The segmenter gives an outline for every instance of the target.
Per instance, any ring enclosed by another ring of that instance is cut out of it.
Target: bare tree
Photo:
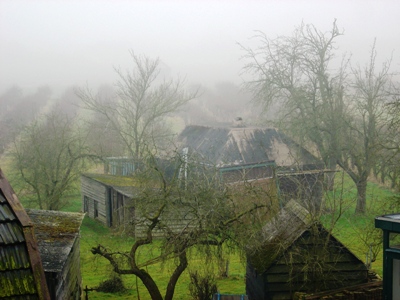
[[[346,108],[343,100],[347,61],[343,58],[341,67],[335,71],[331,66],[334,62],[335,41],[343,34],[334,22],[330,31],[326,33],[320,31],[312,25],[301,24],[294,32],[292,36],[284,36],[273,39],[268,38],[264,33],[260,32],[256,37],[262,45],[256,49],[242,47],[245,52],[244,59],[249,60],[244,68],[245,72],[254,75],[255,79],[247,82],[246,87],[252,91],[256,102],[263,106],[265,114],[274,103],[279,109],[280,113],[278,119],[275,123],[299,142],[311,149],[315,149],[323,160],[327,168],[335,170],[340,151],[341,128],[343,122],[341,118]],[[333,180],[334,172],[332,176],[329,186],[333,188]]]
[[[116,95],[115,99],[102,99],[98,95],[94,95],[88,87],[77,90],[77,94],[82,101],[83,107],[89,110],[103,115],[107,121],[107,125],[113,128],[114,132],[119,135],[125,145],[129,155],[136,161],[140,161],[143,157],[146,148],[151,147],[156,143],[166,137],[167,131],[167,126],[165,126],[165,118],[176,111],[192,99],[196,97],[197,92],[190,93],[185,91],[183,87],[184,83],[182,80],[160,80],[159,58],[154,60],[144,56],[139,56],[130,51],[133,61],[133,67],[131,71],[124,72],[119,69],[114,69],[119,78],[116,84]]]
[[[157,164],[153,162],[152,167],[137,175],[135,181],[143,183],[135,202],[135,218],[132,223],[136,231],[142,231],[127,252],[116,249],[108,249],[102,245],[92,248],[92,253],[103,257],[109,261],[116,273],[124,275],[133,275],[138,277],[147,289],[152,299],[156,300],[163,299],[168,300],[173,298],[175,287],[180,276],[188,268],[191,250],[196,248],[196,253],[202,253],[206,259],[221,257],[222,245],[228,243],[233,244],[241,239],[241,235],[249,234],[253,230],[258,230],[257,221],[265,220],[265,212],[271,209],[273,197],[265,192],[257,198],[255,189],[250,192],[246,189],[247,201],[240,197],[238,188],[232,190],[220,182],[218,173],[209,168],[202,166],[188,167],[189,176],[183,186],[177,171],[172,178],[167,178],[162,170]],[[173,267],[166,289],[165,295],[161,294],[160,288],[148,271],[147,266],[166,261],[172,262]],[[160,252],[151,250],[156,238],[160,244]],[[139,251],[147,251],[151,257],[144,261]]]
[[[74,186],[82,171],[86,168],[85,159],[92,157],[87,151],[84,140],[84,136],[76,125],[75,120],[56,112],[52,112],[34,121],[29,125],[25,127],[19,137],[15,139],[11,153],[14,168],[22,180],[22,191],[24,196],[32,201],[37,206],[41,209],[58,210],[67,204],[65,196],[72,190],[76,189]]]
[[[353,118],[348,118],[346,125],[342,133],[345,136],[342,151],[342,157],[338,161],[341,167],[349,174],[356,186],[357,190],[357,198],[356,213],[366,213],[366,197],[367,181],[372,171],[373,167],[377,164],[379,160],[386,160],[390,157],[384,158],[383,153],[389,120],[386,107],[391,98],[392,78],[390,71],[390,60],[383,63],[381,70],[377,72],[376,67],[376,59],[375,42],[372,48],[369,64],[363,68],[359,67],[353,68],[352,72],[354,76],[353,93],[350,97]]]
[[[255,80],[247,82],[247,87],[253,91],[256,100],[267,109],[273,103],[279,103],[281,113],[277,124],[306,147],[317,152],[325,163],[326,167],[334,171],[338,164],[348,173],[356,186],[358,195],[356,209],[356,213],[366,213],[366,190],[368,177],[378,162],[383,166],[385,159],[382,150],[388,139],[389,117],[386,106],[393,97],[393,83],[390,71],[390,60],[384,63],[381,70],[377,73],[375,64],[376,54],[374,44],[369,64],[363,69],[359,67],[348,70],[349,59],[343,59],[340,67],[335,71],[331,66],[334,61],[334,41],[342,34],[334,21],[331,31],[327,33],[321,32],[311,25],[301,25],[290,37],[279,37],[272,40],[261,33],[258,37],[263,44],[258,50],[246,49],[246,57],[251,60],[243,69],[257,76]],[[333,180],[329,180],[328,187],[333,189]],[[332,179],[334,172],[327,176]]]

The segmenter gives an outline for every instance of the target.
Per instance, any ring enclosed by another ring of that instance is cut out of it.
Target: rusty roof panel
[[[29,256],[28,258],[27,250],[25,244],[21,243],[16,245],[10,246],[4,246],[0,247],[0,271],[15,269],[24,269],[30,267]]]
[[[0,245],[4,244],[8,244],[24,242],[25,241],[23,231],[20,225],[16,222],[8,222],[4,223],[0,223]]]
[[[33,225],[15,193],[0,168],[0,299],[38,299],[45,300],[50,299],[42,266],[36,240],[33,231]]]
[[[12,221],[16,218],[9,206],[2,203],[0,203],[0,221]],[[3,198],[1,194],[0,195],[0,199]]]
[[[36,292],[33,275],[30,269],[24,270],[11,270],[6,272],[2,272],[0,279],[0,286],[2,287],[0,290],[0,298],[11,297],[13,296],[35,294]]]

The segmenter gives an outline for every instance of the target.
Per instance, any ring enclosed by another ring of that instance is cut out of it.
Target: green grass
[[[372,232],[374,239],[378,241],[382,232],[378,229],[374,229],[374,218],[379,215],[395,212],[400,208],[393,199],[394,193],[373,183],[369,183],[367,193],[367,201],[368,213],[364,215],[355,215],[356,191],[352,182],[347,176],[343,176],[343,190],[340,184],[340,173],[336,178],[336,186],[335,191],[328,194],[327,205],[343,203],[343,210],[341,216],[334,228],[333,234],[364,262],[370,245],[363,241],[367,233]],[[101,244],[114,250],[125,251],[132,245],[133,239],[122,236],[103,226],[95,220],[85,217],[81,227],[81,268],[83,283],[83,287],[95,288],[103,281],[109,278],[112,273],[112,269],[108,261],[91,253],[91,248]],[[229,294],[245,294],[245,266],[238,253],[230,253],[229,278],[217,279],[218,292]],[[134,275],[123,275],[123,279],[128,291],[118,294],[110,294],[93,291],[89,292],[89,299],[137,299],[139,294],[141,300],[150,300],[147,290]],[[176,286],[174,299],[190,299],[189,290],[189,271],[193,270],[206,271],[207,266],[215,271],[215,264],[206,262],[193,252],[190,258],[188,269],[183,273]],[[160,288],[163,295],[173,267],[173,262],[168,262],[163,265],[159,264],[148,267],[148,271],[153,277]],[[69,198],[69,205],[62,210],[66,211],[81,211],[81,196],[77,193]],[[382,252],[381,250],[371,268],[382,275]],[[141,254],[145,260],[151,253],[157,251],[160,244],[157,242],[150,247],[143,249]],[[331,212],[323,216],[323,222],[328,228],[333,214]],[[377,245],[380,250],[381,245]]]
[[[81,229],[81,269],[83,281],[83,287],[87,286],[90,288],[96,287],[102,281],[108,279],[112,272],[110,265],[105,259],[93,255],[90,251],[91,248],[99,244],[113,248],[113,250],[124,251],[128,250],[133,243],[133,239],[115,234],[109,229],[104,227],[96,221],[85,216]],[[244,265],[237,254],[230,255],[230,278],[216,280],[220,293],[228,293],[241,294],[245,293],[244,275],[245,269]],[[93,291],[89,292],[90,299],[123,299],[132,299],[133,296],[137,297],[138,293],[143,300],[150,299],[146,289],[136,277],[132,275],[122,275],[125,286],[128,288],[127,292],[118,294],[110,294]],[[188,268],[180,278],[176,287],[174,299],[191,299],[188,291],[189,277],[189,270],[204,270],[206,263],[199,258],[195,253],[192,253]],[[148,271],[153,277],[164,294],[168,279],[173,269],[173,262],[168,262],[163,265],[159,264],[148,267]],[[156,254],[160,243],[156,242],[150,247],[144,248],[140,254],[144,260],[152,253]]]
[[[375,217],[385,214],[398,212],[400,208],[398,202],[395,197],[395,193],[374,183],[369,182],[367,188],[367,211],[365,215],[355,214],[356,200],[357,194],[354,184],[348,176],[344,175],[342,181],[339,174],[336,178],[336,186],[335,191],[330,193],[328,197],[330,201],[342,202],[344,208],[340,218],[335,225],[333,231],[334,236],[344,244],[357,256],[364,262],[372,244],[372,250],[377,251],[376,261],[371,264],[371,269],[382,275],[383,258],[381,241],[382,233],[381,229],[375,229],[374,222]],[[323,218],[324,223],[328,228],[330,219],[333,214],[326,214]],[[343,181],[343,189],[340,187]]]

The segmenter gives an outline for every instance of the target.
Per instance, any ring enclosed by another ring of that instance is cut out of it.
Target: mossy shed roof
[[[136,193],[140,190],[141,183],[134,177],[130,176],[123,176],[107,174],[91,173],[86,173],[81,176],[86,177],[96,181],[106,186],[112,187],[115,190],[124,195],[128,197],[133,198]]]
[[[42,258],[42,262],[45,272],[58,272],[62,270],[69,255],[75,241],[79,236],[79,231],[84,215],[83,213],[78,213],[40,210],[28,209],[27,213],[33,222],[40,252]]]

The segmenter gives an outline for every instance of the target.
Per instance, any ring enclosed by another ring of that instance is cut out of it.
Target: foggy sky
[[[116,77],[112,67],[127,68],[131,66],[129,50],[154,58],[158,57],[162,60],[163,74],[186,77],[188,83],[210,86],[217,82],[230,81],[239,84],[244,80],[239,73],[245,62],[239,59],[243,53],[237,43],[253,47],[257,45],[256,40],[251,38],[259,29],[271,37],[290,34],[301,22],[314,24],[320,30],[327,31],[331,29],[333,20],[337,19],[338,28],[345,30],[345,36],[338,38],[340,50],[353,53],[352,61],[366,64],[373,41],[377,37],[378,58],[388,58],[393,54],[393,69],[400,70],[400,1],[284,1],[110,1],[10,1],[0,0],[0,93],[16,83],[25,90],[43,85],[58,88],[65,88],[74,84],[81,85],[87,83],[94,87],[103,83],[113,83]]]

